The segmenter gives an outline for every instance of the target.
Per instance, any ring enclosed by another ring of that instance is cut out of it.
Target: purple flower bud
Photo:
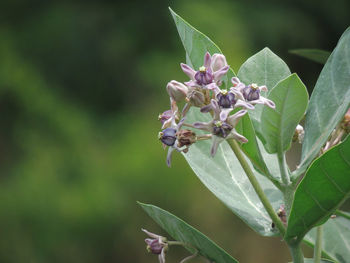
[[[177,81],[173,80],[168,83],[166,88],[169,95],[172,99],[178,102],[183,100],[186,98],[188,90],[188,87]]]
[[[163,250],[164,244],[161,244],[159,241],[159,239],[154,239],[146,238],[145,241],[147,245],[147,250],[152,253],[157,255],[161,254],[162,250]]]
[[[227,62],[225,56],[221,54],[217,53],[215,53],[211,58],[211,67],[213,71],[214,72],[215,72],[221,69],[226,66],[227,66]]]
[[[189,92],[188,97],[189,101],[195,106],[198,107],[202,107],[205,101],[205,97],[204,95],[201,91],[195,90],[191,90],[193,91]]]
[[[168,146],[173,146],[176,140],[176,129],[172,128],[167,128],[160,132],[159,133],[158,137],[162,142],[163,143]]]
[[[196,81],[199,85],[207,85],[211,83],[212,83],[214,78],[210,68],[207,68],[203,66],[199,68],[199,71],[197,71],[194,77]]]
[[[161,123],[163,126],[164,122],[165,122],[171,118],[173,114],[172,110],[168,110],[166,111],[161,114],[159,114],[158,119]]]
[[[233,127],[225,122],[218,121],[214,123],[213,132],[211,132],[215,135],[219,136],[223,138],[226,138],[229,134],[233,128]]]
[[[251,85],[245,87],[242,91],[244,98],[248,101],[258,100],[260,97],[260,91],[259,87],[255,84],[251,84]]]
[[[218,105],[223,108],[230,108],[236,103],[235,96],[232,92],[227,92],[227,90],[222,90],[221,92],[217,94]]]

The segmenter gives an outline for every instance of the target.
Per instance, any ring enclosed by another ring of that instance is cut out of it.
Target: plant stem
[[[279,151],[277,155],[278,156],[278,160],[279,164],[280,172],[283,184],[287,187],[290,183],[289,172],[287,168],[287,166],[285,158],[285,154],[283,152]]]
[[[283,224],[275,212],[272,206],[260,185],[255,176],[244,156],[238,144],[235,140],[231,140],[229,144],[231,148],[235,154],[241,165],[247,176],[255,191],[270,217],[275,224],[282,236],[284,236],[285,232],[285,228]]]
[[[321,262],[322,246],[323,227],[323,225],[317,227],[317,233],[315,246],[314,251],[314,261],[315,263],[319,263]]]
[[[289,248],[292,256],[293,262],[294,263],[304,263],[304,258],[300,245],[300,243],[293,245],[289,245]]]

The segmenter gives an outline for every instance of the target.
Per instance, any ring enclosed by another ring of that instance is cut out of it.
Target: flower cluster
[[[243,83],[236,77],[231,79],[232,85],[229,90],[220,88],[223,82],[222,78],[226,75],[229,70],[225,56],[221,54],[213,54],[212,56],[207,52],[204,56],[203,66],[199,67],[197,71],[186,64],[181,63],[181,67],[183,71],[191,80],[183,83],[173,80],[167,84],[166,89],[170,98],[170,109],[159,115],[159,119],[162,124],[162,130],[159,134],[159,138],[164,147],[168,146],[167,163],[169,167],[171,163],[171,157],[174,150],[181,152],[187,152],[190,146],[198,141],[208,139],[212,139],[211,155],[215,155],[219,145],[222,141],[229,139],[234,139],[244,143],[248,141],[245,137],[237,132],[235,127],[241,118],[250,110],[254,110],[254,104],[263,104],[274,109],[276,104],[260,95],[261,91],[267,91],[267,87],[254,84],[247,85]],[[199,107],[202,113],[211,113],[212,119],[210,122],[196,122],[192,124],[185,123],[187,113],[191,107]],[[205,135],[196,135],[194,131],[190,129],[182,129],[182,127],[189,127],[209,132]],[[185,102],[182,111],[179,111],[178,106],[180,102]]]

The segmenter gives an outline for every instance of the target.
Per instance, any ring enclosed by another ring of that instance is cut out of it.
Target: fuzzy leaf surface
[[[306,170],[309,165],[318,154],[321,148],[326,142],[329,136],[338,123],[341,121],[350,105],[350,27],[343,34],[324,67],[318,79],[315,87],[312,93],[306,115],[306,124],[304,128],[305,132],[301,159],[300,168],[296,170],[293,177],[296,178]]]
[[[233,258],[225,251],[215,243],[202,233],[185,222],[181,219],[170,213],[156,206],[148,204],[138,203],[154,221],[163,229],[176,240],[184,243],[189,244],[197,249],[200,254],[208,259],[213,262],[222,263],[237,263],[238,261]],[[190,247],[186,247],[192,254],[195,250],[189,246]]]
[[[293,238],[302,239],[307,232],[312,228],[317,225],[325,222],[345,200],[350,196],[350,140],[348,137],[344,142],[332,148],[314,161],[307,171],[305,176],[299,184],[295,193],[285,238],[288,239]]]
[[[197,176],[211,192],[215,195],[232,211],[258,233],[264,236],[270,236],[278,234],[271,227],[272,222],[270,218],[255,192],[232,150],[226,141],[222,142],[219,147],[215,157],[210,157],[211,140],[201,141],[191,145],[189,152],[183,155]],[[256,172],[255,174],[265,192],[273,206],[277,210],[281,203],[282,194],[268,179]],[[190,123],[193,120],[206,122],[211,119],[210,113],[204,114],[194,108],[188,114],[187,119]]]
[[[264,106],[261,118],[261,129],[264,135],[266,141],[265,148],[270,153],[283,153],[289,149],[296,127],[304,115],[308,102],[308,94],[305,86],[297,75],[295,73],[280,82],[269,92],[268,98],[274,102],[277,108],[273,109]]]

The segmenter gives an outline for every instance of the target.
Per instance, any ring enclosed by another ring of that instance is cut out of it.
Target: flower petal
[[[212,138],[211,156],[214,157],[216,154],[219,144],[223,141],[225,140],[221,137],[217,136],[214,135]]]
[[[257,100],[250,101],[251,104],[263,104],[273,109],[275,109],[275,103],[272,101],[264,97],[260,96],[261,97]]]
[[[224,121],[222,122],[226,121],[227,118],[230,113],[233,109],[234,108],[223,108],[220,113],[220,121]]]
[[[175,149],[176,148],[170,147],[168,149],[167,158],[166,163],[167,161],[167,166],[170,167],[171,167],[171,162],[172,154]]]
[[[158,239],[160,236],[146,230],[147,229],[142,229],[141,227],[141,230],[149,236],[149,237]]]
[[[190,79],[194,80],[194,76],[196,72],[189,66],[186,64],[182,63],[180,64],[183,71]]]
[[[221,78],[223,76],[228,72],[229,68],[228,64],[227,66],[224,67],[215,72],[214,73],[214,81],[219,81]]]
[[[207,131],[211,132],[212,130],[212,122],[207,122],[209,123],[203,122],[196,122],[192,124],[194,125],[193,126],[198,129]]]
[[[264,84],[263,86],[259,86],[259,90],[262,91],[263,91],[267,92],[268,90],[266,86]]]
[[[232,138],[239,141],[243,143],[247,143],[248,141],[248,139],[241,135],[242,134],[237,133],[235,129],[232,129],[231,132],[230,136],[232,133]]]
[[[247,112],[247,110],[241,110],[236,113],[232,115],[227,118],[227,124],[228,122],[231,126],[235,127],[242,116],[243,117]]]
[[[204,62],[203,66],[207,69],[210,69],[211,60],[211,56],[209,52],[206,52],[205,56],[204,57]]]
[[[220,106],[219,106],[217,101],[213,99],[211,99],[211,103],[214,115],[213,119],[215,120],[219,120],[220,119],[220,115],[221,109],[220,111]]]
[[[246,109],[250,109],[252,110],[256,108],[251,104],[244,101],[240,99],[238,100],[237,101],[235,105],[235,109],[237,107],[242,107]]]
[[[212,110],[212,106],[213,105],[209,104],[205,106],[203,106],[200,110],[200,112],[205,113],[207,113],[211,111]]]

